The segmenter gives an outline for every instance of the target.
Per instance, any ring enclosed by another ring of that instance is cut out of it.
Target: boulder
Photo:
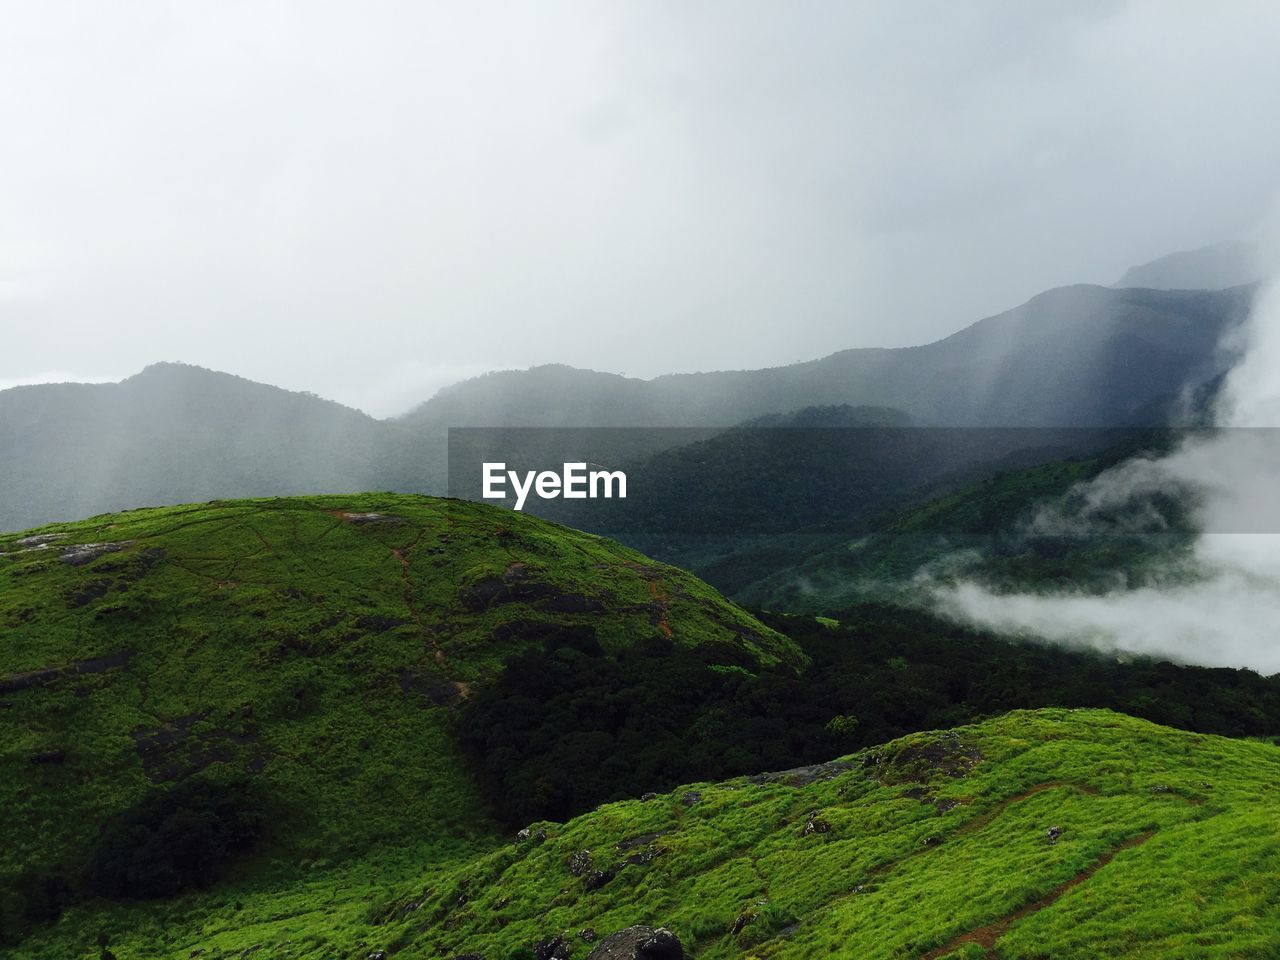
[[[570,952],[570,944],[558,935],[543,940],[536,944],[533,949],[535,960],[569,960]]]
[[[636,925],[617,932],[601,940],[588,956],[586,960],[684,960],[684,952],[678,937],[665,927],[653,928],[642,925]]]
[[[809,815],[802,830],[802,836],[827,833],[831,830],[830,824],[819,816],[818,811],[813,811]]]

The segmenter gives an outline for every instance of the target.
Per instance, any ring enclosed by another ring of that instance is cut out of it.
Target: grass
[[[796,648],[691,576],[597,537],[483,505],[410,496],[363,495],[243,501],[130,512],[0,537],[0,711],[6,727],[0,758],[0,914],[10,922],[34,874],[75,877],[105,820],[180,777],[252,778],[270,806],[270,843],[228,878],[228,904],[257,898],[263,906],[229,919],[240,932],[275,916],[316,912],[315,887],[335,887],[321,902],[342,902],[342,889],[356,889],[354,912],[365,909],[367,892],[397,873],[395,864],[448,863],[490,848],[498,833],[460,755],[452,727],[457,703],[544,628],[590,622],[608,649],[661,633],[684,645],[725,644],[766,663],[802,660]],[[137,910],[138,923],[157,916],[168,939],[188,908],[211,923],[231,909],[199,899]],[[119,547],[78,566],[61,560],[70,545],[106,543]],[[34,534],[57,537],[39,549],[20,541]]]
[[[1021,711],[952,731],[917,734],[819,769],[684,787],[656,798],[611,804],[562,825],[546,823],[468,860],[411,862],[426,851],[317,869],[285,890],[234,884],[166,907],[80,907],[21,955],[35,957],[91,956],[74,938],[105,927],[120,958],[200,956],[212,960],[241,956],[356,958],[382,949],[402,958],[454,957],[528,958],[534,943],[558,934],[575,943],[574,957],[588,954],[580,930],[607,933],[635,923],[667,924],[697,960],[740,958],[1082,958],[1274,957],[1280,946],[1280,826],[1273,817],[1280,785],[1280,751],[1268,744],[1183,733],[1102,710]],[[579,862],[584,855],[590,867],[614,873],[594,890]]]
[[[923,733],[852,758],[826,778],[797,785],[786,777],[696,785],[653,800],[615,803],[562,826],[544,825],[548,839],[513,844],[399,901],[418,909],[387,925],[385,942],[400,943],[407,958],[474,953],[489,957],[512,957],[539,938],[591,928],[605,932],[639,922],[667,924],[696,958],[925,957],[987,955],[964,936],[1016,916],[993,946],[1001,958],[1068,957],[1270,957],[1280,948],[1280,825],[1274,820],[1280,753],[1269,745],[1182,733],[1105,711],[1020,711],[949,733]],[[616,877],[594,892],[569,870],[571,854],[588,850],[595,866],[617,868]],[[655,853],[647,864],[625,862],[637,848]],[[688,806],[689,789],[701,796]]]

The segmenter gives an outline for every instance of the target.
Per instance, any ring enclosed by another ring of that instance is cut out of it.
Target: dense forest
[[[915,731],[948,727],[1019,708],[1104,707],[1186,730],[1235,736],[1280,735],[1280,677],[1264,678],[1249,670],[1214,669],[1009,640],[950,624],[924,612],[883,604],[867,604],[845,610],[838,619],[759,614],[762,621],[791,637],[811,659],[805,669],[749,669],[714,647],[680,648],[657,637],[616,654],[603,652],[590,628],[560,631],[539,650],[525,650],[510,659],[495,683],[475,692],[460,714],[459,734],[494,811],[513,826],[542,819],[562,820],[604,802],[666,790],[690,780],[721,778],[816,763]]]

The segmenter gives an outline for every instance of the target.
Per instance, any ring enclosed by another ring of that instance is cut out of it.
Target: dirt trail
[[[411,616],[432,648],[433,658],[437,665],[443,668],[447,668],[447,660],[434,628],[427,624],[413,601],[413,586],[410,579],[411,553],[420,543],[426,532],[425,527],[408,546],[400,548],[391,548],[391,554],[400,562],[404,603]],[[466,694],[459,685],[459,693],[465,698]]]
[[[943,836],[944,842],[951,842],[985,827],[1007,810],[1011,806],[1042,792],[1053,789],[1071,789],[1087,795],[1096,795],[1097,790],[1088,784],[1059,781],[1048,781],[1034,786],[1000,801],[990,809],[970,819]],[[869,871],[863,884],[878,879],[896,869],[908,860],[931,854],[932,846],[923,846],[880,864]]]
[[[673,637],[673,632],[669,624],[667,614],[669,602],[669,597],[661,580],[653,579],[648,582],[650,595],[658,611],[658,619],[656,625],[661,632],[668,638]]]
[[[925,954],[920,960],[939,960],[968,943],[974,943],[984,950],[989,960],[998,960],[994,950],[995,943],[1018,921],[1051,905],[1073,888],[1085,882],[1123,850],[1139,846],[1152,838],[1156,831],[1149,831],[1131,838],[1105,854],[1091,865],[1041,898],[998,920],[955,937],[944,945]]]

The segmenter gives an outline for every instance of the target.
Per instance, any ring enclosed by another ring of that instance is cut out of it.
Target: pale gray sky
[[[848,347],[926,342],[1060,283],[1115,280],[1129,264],[1248,232],[1280,182],[1280,129],[1273,121],[1280,82],[1280,5],[1268,0],[1071,0],[1067,2],[593,2],[429,2],[0,0],[0,385],[35,379],[121,378],[156,360],[182,360],[332,397],[384,416],[405,409],[446,383],[484,370],[556,361],[637,375],[788,363]]]

